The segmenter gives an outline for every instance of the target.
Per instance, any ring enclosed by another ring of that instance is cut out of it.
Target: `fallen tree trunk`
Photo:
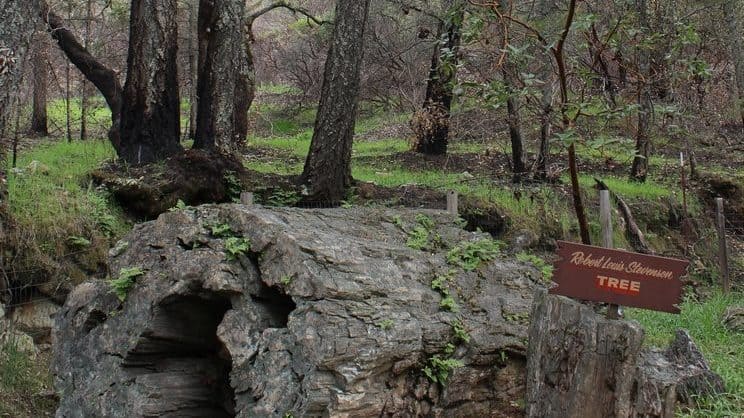
[[[522,397],[528,316],[533,291],[541,275],[532,267],[499,257],[465,272],[453,249],[486,239],[487,234],[463,232],[445,212],[361,208],[322,210],[272,209],[234,205],[210,205],[166,213],[156,221],[138,225],[111,253],[111,268],[119,298],[109,282],[97,281],[80,285],[70,295],[55,324],[53,369],[60,398],[59,416],[233,416],[245,417],[318,416],[377,417],[381,416],[512,417],[523,416],[515,401]],[[409,231],[426,227],[429,239],[424,250],[411,249]]]

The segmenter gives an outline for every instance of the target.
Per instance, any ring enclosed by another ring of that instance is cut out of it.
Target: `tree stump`
[[[529,332],[530,341],[528,351],[526,404],[528,417],[593,417],[630,416],[631,391],[644,333],[638,323],[610,320],[596,314],[590,307],[560,296],[548,295],[546,290],[541,290],[536,293],[531,316],[532,321]]]
[[[722,379],[712,371],[686,331],[678,329],[675,339],[666,350],[642,349],[644,331],[637,322],[610,320],[597,314],[589,307],[562,296],[548,295],[547,290],[541,289],[536,292],[532,308],[527,365],[526,417],[664,417],[673,417],[678,404],[692,405],[696,396],[722,393],[725,389]]]

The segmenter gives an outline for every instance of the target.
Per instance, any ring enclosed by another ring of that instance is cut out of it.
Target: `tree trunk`
[[[72,32],[67,28],[63,20],[50,9],[46,2],[41,1],[40,15],[46,23],[51,34],[67,57],[101,93],[105,99],[111,111],[112,125],[109,131],[109,138],[120,157],[121,155],[120,126],[123,91],[116,72],[102,64],[83,47]]]
[[[245,18],[245,2],[240,0],[201,0],[199,12],[199,49],[198,108],[195,143],[194,148],[214,149],[224,154],[234,154],[242,150],[247,132],[247,112],[253,97],[252,68],[244,32]]]
[[[33,74],[33,94],[32,115],[30,127],[30,134],[43,137],[49,135],[48,130],[47,103],[48,71],[48,49],[46,36],[36,35],[34,41],[31,58]]]
[[[364,34],[369,8],[370,0],[336,0],[335,21],[331,44],[325,65],[323,85],[310,149],[300,181],[309,188],[305,201],[339,202],[352,182],[350,161],[360,86],[360,72],[363,59]]]
[[[638,83],[638,88],[637,99],[639,107],[638,112],[638,120],[636,134],[635,155],[631,168],[630,179],[641,182],[645,182],[648,174],[648,160],[650,152],[650,140],[649,136],[650,122],[652,111],[650,88],[648,81],[650,74],[650,51],[646,48],[638,48],[638,59],[640,75]],[[638,12],[639,26],[643,34],[649,34],[650,32],[648,21],[646,0],[636,0],[636,9]]]
[[[526,163],[525,158],[524,143],[521,133],[521,127],[519,109],[518,82],[518,70],[512,61],[507,56],[501,68],[502,77],[505,85],[509,93],[507,100],[507,107],[509,132],[511,145],[513,180],[516,183],[521,182],[527,173]],[[504,13],[509,7],[507,0],[500,0],[500,7]],[[504,33],[504,43],[505,45],[510,41]]]
[[[28,49],[35,28],[34,13],[38,5],[36,0],[30,0],[26,2],[20,2],[16,0],[0,0],[0,56],[0,136],[4,136],[8,119],[12,111],[22,75],[21,67]],[[13,226],[7,205],[7,189],[4,169],[0,169],[0,270],[6,271],[8,261],[5,257],[12,258],[13,247],[9,243],[9,239]],[[0,273],[0,302],[4,301],[8,287],[5,274]],[[0,166],[5,167],[6,145],[0,141]]]
[[[133,164],[141,164],[161,160],[181,151],[179,129],[180,111],[179,94],[176,63],[177,47],[176,0],[132,0],[130,23],[130,31],[127,78],[124,89],[121,123],[121,147],[119,155],[124,161]]]
[[[731,53],[731,60],[734,65],[734,89],[732,89],[735,102],[735,107],[737,114],[741,119],[743,130],[744,128],[744,45],[742,45],[742,35],[739,22],[739,13],[742,3],[738,0],[726,0],[723,2],[724,12],[724,16],[728,30],[727,32],[729,37],[728,41]]]
[[[554,83],[554,72],[550,63],[552,58],[544,46],[537,56],[541,63],[538,76],[543,83],[541,88],[540,111],[540,139],[538,153],[536,159],[536,164],[535,177],[544,180],[548,177],[547,169],[549,161],[550,147],[550,139],[552,135],[551,122],[551,116],[553,109]],[[537,3],[536,16],[539,20],[545,20],[554,12],[556,7],[554,1],[542,0]]]
[[[622,417],[642,418],[672,418],[679,404],[692,405],[697,397],[719,394],[725,390],[722,379],[712,371],[686,331],[678,330],[675,338],[665,351],[642,348],[644,332],[636,322],[607,319],[597,314],[589,307],[562,296],[548,295],[545,289],[536,291],[530,318],[527,369],[526,416],[545,418],[580,417],[585,418]]]
[[[453,97],[453,82],[456,77],[458,58],[457,58],[461,37],[461,28],[464,15],[464,5],[458,0],[445,0],[446,15],[440,23],[434,52],[432,56],[431,64],[424,103],[421,111],[415,114],[412,123],[417,138],[413,151],[431,155],[441,155],[446,154],[448,142],[451,105]]]
[[[199,69],[198,59],[199,55],[199,31],[198,20],[199,0],[192,0],[188,3],[189,13],[188,11],[189,36],[188,40],[189,50],[189,78],[190,82],[189,89],[189,100],[190,104],[188,138],[193,140],[196,136],[196,122],[198,97],[197,88]]]
[[[80,140],[86,140],[88,135],[87,132],[87,128],[88,98],[88,89],[87,83],[83,78],[80,83],[81,99],[81,110],[80,133]],[[92,18],[92,0],[87,0],[86,5],[85,28],[83,37],[84,47],[86,51],[89,47],[90,29],[90,22]]]
[[[244,147],[248,132],[248,113],[255,96],[255,70],[249,36],[244,35],[242,41],[243,46],[242,51],[243,55],[241,59],[238,75],[236,81],[235,103],[233,111],[234,113],[234,130],[235,144],[239,150]]]
[[[520,124],[519,103],[518,99],[515,95],[511,95],[507,100],[508,123],[511,145],[513,180],[516,183],[521,182],[527,174],[523,139],[521,133]],[[510,71],[504,68],[503,72]]]

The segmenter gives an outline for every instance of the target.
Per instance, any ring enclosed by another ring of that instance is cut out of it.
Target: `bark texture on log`
[[[130,31],[127,78],[124,89],[121,120],[121,142],[118,156],[130,164],[142,164],[161,160],[182,151],[180,144],[180,106],[176,60],[177,54],[177,43],[176,0],[133,0],[132,5],[130,23]]]
[[[335,22],[331,44],[325,66],[321,96],[309,153],[306,160],[301,180],[308,188],[308,194],[305,200],[318,202],[323,201],[331,203],[341,201],[345,196],[345,192],[351,185],[351,154],[360,85],[360,74],[363,58],[364,35],[370,0],[338,0],[336,5]]]
[[[548,295],[545,289],[537,291],[534,299],[529,334],[526,404],[528,417],[660,417],[673,417],[678,404],[691,405],[696,396],[719,394],[725,390],[722,379],[712,371],[686,331],[678,330],[674,341],[666,350],[642,349],[644,332],[637,322],[610,320],[595,313],[592,308],[561,296]]]

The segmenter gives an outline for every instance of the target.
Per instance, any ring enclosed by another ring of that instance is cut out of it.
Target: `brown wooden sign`
[[[562,241],[558,241],[558,255],[562,258],[554,264],[553,281],[558,285],[550,289],[550,293],[586,300],[674,313],[679,313],[680,309],[675,305],[681,302],[682,284],[679,279],[686,273],[688,261],[629,252]]]

